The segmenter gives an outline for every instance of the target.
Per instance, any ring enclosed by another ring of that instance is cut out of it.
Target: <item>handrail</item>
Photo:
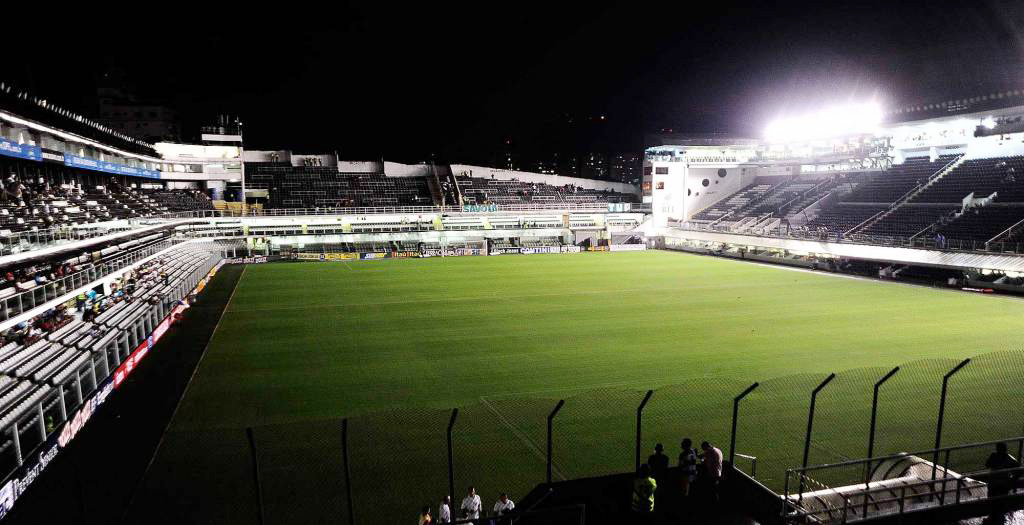
[[[1020,226],[1024,226],[1024,219],[1020,220],[985,242],[986,250],[990,243],[994,242],[1001,237],[1010,233],[1011,231]]]
[[[844,232],[844,235],[848,235],[865,225],[871,225],[875,221],[879,220],[895,210],[922,191],[938,178],[944,175],[945,171],[953,164],[962,159],[964,155],[960,155],[952,160],[929,176],[925,182],[914,187],[889,204],[888,208],[879,212],[856,226]]]
[[[849,235],[866,224],[868,224],[875,219],[891,210],[891,208],[881,210],[864,221],[849,229],[844,232],[843,231],[844,235]]]
[[[913,197],[913,194],[927,187],[935,180],[944,174],[945,170],[958,161],[963,158],[963,154],[953,159],[941,168],[934,172],[926,179],[924,183],[913,188],[891,203],[890,210],[897,207],[904,202],[903,201]]]
[[[836,488],[829,489],[831,494],[841,499],[843,504],[841,508],[818,499],[823,508],[813,509],[797,508],[786,516],[788,521],[798,518],[826,515],[830,521],[834,513],[841,513],[840,520],[847,523],[849,511],[853,507],[856,516],[856,508],[851,506],[851,500],[856,497],[870,502],[870,506],[875,509],[875,517],[907,513],[906,502],[911,501],[937,501],[931,508],[964,502],[962,494],[966,494],[968,501],[999,499],[1020,494],[990,496],[987,492],[979,497],[972,494],[988,484],[976,478],[1024,472],[1024,467],[1015,467],[1004,469],[974,471],[966,473],[950,473],[947,467],[943,467],[943,477],[933,480],[929,479],[895,486],[883,486],[849,492],[839,492]],[[883,506],[894,503],[900,504],[886,512],[881,510]],[[894,496],[875,499],[870,495],[884,493]],[[947,504],[946,497],[953,492],[957,497]],[[792,499],[796,495],[791,495],[787,503],[794,504]],[[922,491],[914,490],[921,487],[928,487]],[[859,519],[867,519],[867,515],[861,515]],[[967,486],[971,482],[975,482],[973,486]]]
[[[739,232],[714,227],[709,224],[702,224],[692,221],[676,224],[675,229],[682,231],[710,231],[771,238],[805,240],[809,239],[818,241],[865,245],[907,247],[921,249],[932,249],[936,247],[920,243],[913,243],[905,236],[877,236],[861,234],[850,234],[842,233],[840,237],[833,233],[825,234],[815,231],[801,232],[797,230],[789,230],[784,233],[765,232],[760,234],[749,231]],[[979,241],[955,239],[947,239],[945,245],[941,250],[974,253],[991,253],[990,249]],[[1017,250],[1012,253],[1024,253],[1024,244],[1017,244]],[[995,253],[1004,253],[1005,251]]]
[[[751,463],[751,472],[750,476],[756,478],[757,456],[748,455],[736,452],[733,456],[749,460]]]
[[[174,244],[169,238],[165,238],[125,254],[121,254],[106,261],[102,261],[94,266],[83,269],[55,280],[46,282],[7,297],[0,299],[0,321],[5,321],[11,317],[11,305],[17,305],[15,316],[37,306],[36,295],[42,291],[43,295],[42,304],[61,295],[60,290],[72,290],[118,271],[132,264],[137,261],[170,247]]]
[[[972,448],[979,448],[1009,442],[1024,441],[1024,436],[1011,436],[1003,439],[937,448],[874,457],[824,464],[812,465],[805,467],[794,467],[787,469],[787,472],[807,472],[821,470],[827,468],[850,466],[872,462],[876,462],[891,459],[898,459],[910,456],[920,456],[923,454],[933,454],[937,452],[964,450]]]

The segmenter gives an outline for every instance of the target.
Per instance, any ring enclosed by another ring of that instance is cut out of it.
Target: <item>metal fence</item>
[[[249,458],[231,468],[254,475],[252,483],[234,487],[235,495],[217,493],[220,489],[204,485],[204,497],[233,497],[266,523],[337,521],[362,524],[412,520],[424,504],[436,509],[442,495],[451,494],[456,509],[468,485],[475,486],[488,510],[502,491],[517,499],[544,482],[629,472],[646,459],[656,442],[664,444],[674,465],[682,437],[714,443],[743,470],[780,495],[785,489],[788,469],[814,464],[843,462],[873,454],[885,454],[1016,436],[1024,425],[1024,416],[1017,409],[1024,401],[1019,379],[1024,371],[1024,351],[1010,351],[980,355],[963,366],[959,360],[923,360],[902,365],[895,373],[889,367],[856,369],[834,374],[803,374],[774,378],[755,384],[720,378],[697,378],[648,390],[613,388],[584,391],[567,397],[519,396],[488,397],[456,409],[413,408],[311,422],[262,424],[248,429],[248,436],[219,431],[216,436],[229,439],[236,449],[249,450]],[[863,482],[863,470],[852,469],[818,481],[830,486]],[[189,435],[190,446],[204,446]]]
[[[126,254],[111,258],[84,269],[47,282],[35,285],[31,288],[0,299],[0,322],[4,321],[45,304],[84,286],[94,284],[97,280],[123,269],[143,259],[172,246],[174,242],[170,240],[162,240]]]

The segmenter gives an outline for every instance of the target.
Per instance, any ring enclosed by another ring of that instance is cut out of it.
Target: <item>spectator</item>
[[[990,475],[988,486],[988,497],[996,497],[1008,495],[1012,489],[1015,481],[1019,476],[1020,472],[995,472]],[[1021,467],[1020,462],[1008,453],[1006,443],[998,443],[996,446],[996,451],[991,454],[986,461],[985,467],[993,471],[1000,471]]]
[[[451,505],[450,496],[444,496],[439,504],[438,513],[438,517],[437,522],[442,524],[446,524],[451,522],[451,518],[450,503]]]
[[[461,506],[462,516],[467,519],[478,519],[479,515],[482,510],[482,505],[481,498],[475,493],[475,487],[469,486],[467,495],[463,500]]]
[[[431,525],[433,521],[430,512],[430,506],[424,506],[419,517],[418,525]]]
[[[642,464],[633,485],[631,509],[634,514],[646,517],[653,513],[655,501],[655,492],[657,485],[656,481],[650,476],[650,467],[646,464]]]
[[[650,455],[647,463],[654,478],[661,480],[669,465],[669,457],[663,452],[664,448],[660,442],[655,445],[655,450],[654,454]]]
[[[689,496],[690,488],[696,478],[697,470],[697,452],[692,446],[692,442],[690,438],[684,438],[681,443],[681,451],[678,461],[678,466],[680,467],[681,483],[681,492],[684,497]]]
[[[720,449],[711,445],[709,442],[705,441],[701,444],[703,464],[708,483],[708,488],[710,491],[710,497],[712,502],[717,502],[718,496],[718,485],[722,475],[722,467],[723,455]]]
[[[507,493],[501,493],[499,500],[495,504],[493,508],[494,515],[501,516],[505,514],[514,510],[515,506],[513,501],[509,499]]]

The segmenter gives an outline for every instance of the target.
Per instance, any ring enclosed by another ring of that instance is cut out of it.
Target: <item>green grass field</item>
[[[799,463],[810,390],[831,371],[839,376],[819,397],[812,464],[865,455],[871,384],[895,364],[904,368],[886,387],[879,416],[878,453],[930,448],[933,437],[941,375],[963,357],[977,357],[953,382],[948,409],[945,444],[1024,434],[1019,387],[1024,301],[806,272],[672,252],[639,252],[248,265],[161,447],[148,480],[149,498],[164,492],[193,493],[199,502],[167,514],[216,522],[252,522],[253,485],[244,428],[254,426],[269,522],[338,520],[346,512],[340,455],[340,418],[349,416],[352,480],[360,522],[400,522],[446,492],[445,431],[451,407],[461,407],[455,430],[457,489],[474,482],[489,506],[502,489],[518,497],[542,480],[545,416],[560,397],[567,401],[555,424],[555,477],[598,475],[632,469],[634,411],[646,389],[656,389],[645,413],[645,448],[661,440],[674,458],[681,436],[710,440],[727,449],[732,397],[755,380],[762,384],[743,404],[737,450],[759,456],[758,479],[779,489],[785,468]],[[382,497],[395,502],[383,510],[375,503]]]

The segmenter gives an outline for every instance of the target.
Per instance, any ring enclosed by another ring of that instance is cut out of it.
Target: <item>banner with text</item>
[[[0,137],[0,155],[37,161],[42,161],[42,152],[40,147],[24,144],[20,144]]]
[[[159,179],[161,175],[159,171],[135,167],[92,159],[69,154],[64,154],[64,164],[68,166],[114,174],[133,176],[155,179]]]

